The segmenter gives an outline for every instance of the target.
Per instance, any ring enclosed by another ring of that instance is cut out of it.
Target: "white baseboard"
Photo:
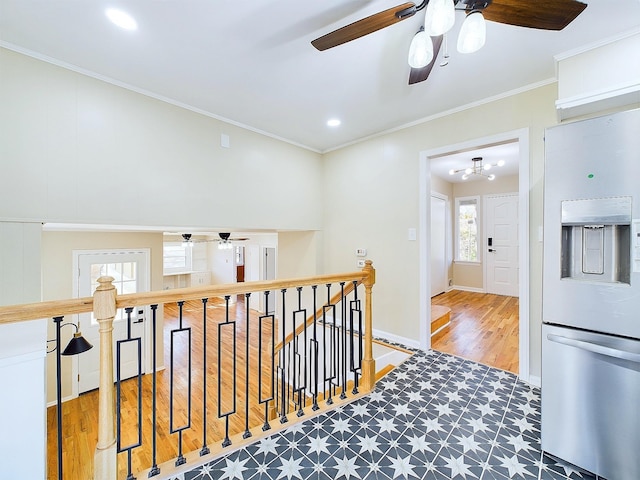
[[[541,388],[541,377],[532,375],[529,375],[528,381],[527,379],[521,379],[524,381],[535,387]]]
[[[451,290],[458,290],[471,292],[480,293],[486,293],[484,289],[482,288],[455,285],[451,287]]]
[[[387,332],[375,329],[373,329],[372,333],[374,337],[388,340],[391,342],[397,343],[411,348],[420,349],[420,345],[419,341],[400,336]]]

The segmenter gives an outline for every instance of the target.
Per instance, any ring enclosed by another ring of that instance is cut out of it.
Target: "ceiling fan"
[[[195,243],[218,242],[218,247],[222,249],[227,248],[232,248],[232,241],[246,241],[250,239],[245,237],[231,238],[230,232],[219,232],[219,240],[209,239],[192,239],[192,234],[186,233],[181,234],[183,241],[183,245],[187,245]]]
[[[411,67],[409,78],[409,84],[419,83],[427,79],[434,65],[443,40],[443,35],[453,26],[455,10],[461,10],[467,13],[458,38],[458,50],[464,53],[472,53],[483,46],[485,35],[485,20],[522,27],[549,30],[561,30],[571,23],[588,5],[576,0],[423,0],[419,5],[408,2],[377,13],[331,32],[316,39],[311,42],[316,49],[323,51],[359,38],[414,16],[417,12],[426,9],[424,26],[417,32],[412,41],[409,52],[409,63]]]

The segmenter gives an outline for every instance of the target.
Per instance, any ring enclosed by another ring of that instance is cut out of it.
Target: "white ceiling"
[[[518,175],[519,171],[519,142],[508,143],[475,149],[470,151],[460,152],[449,154],[440,158],[431,159],[431,174],[451,183],[458,183],[476,181],[487,181],[487,179],[477,176],[471,176],[466,180],[462,180],[462,174],[450,175],[449,172],[451,169],[456,170],[472,167],[473,163],[471,159],[475,157],[482,157],[484,164],[488,164],[495,165],[498,161],[502,160],[506,163],[501,167],[494,167],[486,174],[494,174],[498,177],[502,177],[514,175]]]
[[[347,24],[401,3],[397,0],[324,1],[256,0],[245,2],[223,0],[0,0],[0,45],[73,68],[315,150],[324,151],[505,92],[548,81],[556,75],[553,56],[636,29],[640,24],[640,0],[589,0],[587,9],[562,32],[535,30],[488,22],[486,46],[476,54],[462,55],[455,52],[455,39],[464,13],[458,11],[456,25],[449,37],[449,66],[435,68],[427,82],[407,86],[409,68],[405,59],[411,39],[423,20],[422,13],[397,24],[344,45],[320,53],[311,46],[311,40]],[[121,31],[107,20],[103,12],[108,5],[123,8],[136,18],[139,28],[134,32]],[[343,124],[337,128],[326,127],[327,119],[338,116]]]

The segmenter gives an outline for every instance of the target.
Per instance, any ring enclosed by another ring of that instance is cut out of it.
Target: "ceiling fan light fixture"
[[[433,48],[433,42],[427,33],[422,28],[413,38],[410,45],[408,57],[408,62],[411,68],[422,68],[428,65],[432,60],[434,55]]]
[[[457,44],[457,50],[461,53],[474,53],[484,46],[486,39],[486,23],[481,11],[476,10],[468,14],[461,27]]]
[[[425,30],[429,36],[440,36],[447,32],[453,27],[455,20],[455,8],[453,0],[430,0],[427,6],[425,16]]]

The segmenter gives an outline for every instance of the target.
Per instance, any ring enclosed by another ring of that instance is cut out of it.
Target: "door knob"
[[[496,250],[491,248],[489,248],[488,251],[494,253],[496,252]]]

